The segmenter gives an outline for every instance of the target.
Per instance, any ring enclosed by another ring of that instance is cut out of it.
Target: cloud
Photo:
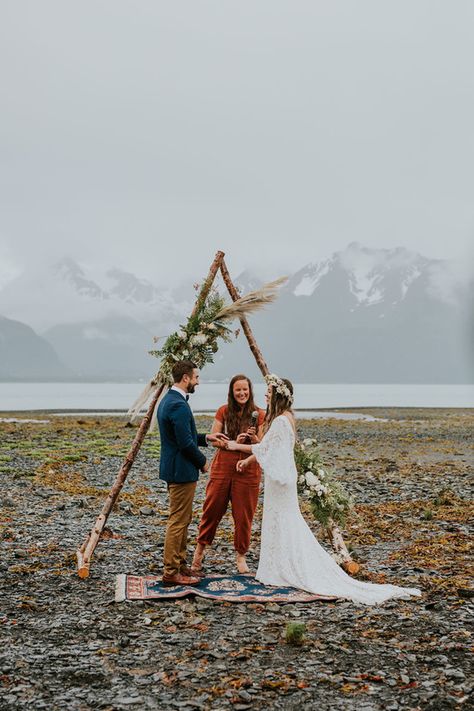
[[[26,266],[58,260],[66,255],[96,267],[116,266],[164,283],[174,282],[176,273],[194,280],[205,274],[217,248],[226,251],[233,274],[247,267],[271,276],[323,258],[356,240],[370,247],[405,247],[438,258],[464,255],[473,238],[474,126],[474,47],[471,36],[474,4],[460,1],[454,6],[427,2],[386,4],[373,1],[328,3],[300,2],[294,5],[266,0],[256,3],[144,3],[87,1],[79,5],[47,0],[41,3],[7,4],[0,11],[3,132],[0,137],[0,248],[8,249],[11,263]]]

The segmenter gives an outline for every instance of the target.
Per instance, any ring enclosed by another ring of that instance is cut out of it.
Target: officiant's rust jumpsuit
[[[211,463],[209,479],[206,490],[206,494],[197,542],[202,545],[211,545],[214,539],[217,528],[228,507],[230,501],[234,523],[234,548],[240,555],[245,555],[250,545],[251,527],[258,501],[261,476],[261,470],[257,462],[251,463],[244,472],[237,472],[236,465],[238,461],[249,456],[240,452],[218,449]],[[222,423],[222,431],[226,432],[227,405],[223,405],[216,412],[215,419]],[[259,409],[259,415],[257,423],[257,430],[263,423],[266,411]]]

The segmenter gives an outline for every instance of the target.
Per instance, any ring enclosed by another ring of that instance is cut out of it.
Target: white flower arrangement
[[[282,379],[275,374],[271,373],[265,376],[265,380],[267,384],[274,387],[278,393],[286,397],[291,405],[293,402],[293,396],[289,389]]]
[[[155,378],[159,378],[170,386],[173,381],[170,373],[175,362],[185,359],[193,361],[198,368],[213,362],[214,356],[218,349],[218,339],[229,342],[231,338],[231,330],[219,317],[226,303],[216,290],[211,290],[199,313],[189,318],[186,324],[181,326],[175,333],[168,337],[160,350],[149,351],[151,354],[161,359],[160,369]]]
[[[309,499],[310,505],[315,518],[322,524],[327,526],[330,520],[343,525],[347,516],[353,507],[353,502],[351,496],[335,478],[334,473],[324,467],[315,439],[308,438],[295,444],[295,459],[298,472],[298,491]]]
[[[190,346],[198,346],[206,344],[208,342],[208,338],[204,333],[200,332],[190,337]]]

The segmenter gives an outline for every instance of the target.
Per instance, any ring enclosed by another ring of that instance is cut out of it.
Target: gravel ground
[[[360,578],[422,587],[424,594],[421,600],[395,601],[373,609],[345,602],[277,605],[219,603],[195,598],[176,601],[114,603],[114,585],[116,573],[160,574],[166,507],[165,489],[158,479],[159,439],[150,434],[132,470],[119,503],[108,522],[107,538],[99,543],[88,580],[80,580],[75,573],[75,550],[91,528],[135,432],[120,417],[55,417],[47,413],[11,414],[22,419],[49,419],[47,423],[0,422],[0,535],[3,543],[0,563],[1,589],[0,704],[2,709],[207,709],[312,709],[325,710],[425,709],[436,710],[472,708],[472,591],[470,587],[469,526],[472,522],[473,410],[372,409],[363,411],[387,421],[299,420],[300,435],[317,437],[325,460],[354,495],[358,507],[344,534],[362,568]],[[206,562],[209,571],[227,573],[234,569],[231,520],[227,516]],[[296,647],[284,642],[287,622],[303,622],[306,626],[304,645]],[[259,506],[249,564],[256,570],[259,544]],[[194,540],[206,478],[198,485],[195,519],[190,532]],[[205,431],[211,420],[199,417],[199,431]]]

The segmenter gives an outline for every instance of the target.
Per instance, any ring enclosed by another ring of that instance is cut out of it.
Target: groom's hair
[[[196,364],[189,360],[184,360],[176,363],[175,364],[172,369],[172,374],[174,383],[177,383],[181,381],[184,375],[188,375],[190,378],[193,374],[193,370],[197,368]]]

